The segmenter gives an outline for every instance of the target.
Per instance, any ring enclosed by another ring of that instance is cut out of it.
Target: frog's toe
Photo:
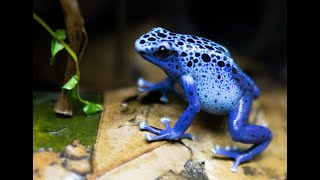
[[[146,130],[152,133],[156,134],[156,136],[147,134],[145,137],[147,141],[167,140],[178,140],[186,138],[194,140],[194,136],[193,135],[188,133],[180,134],[174,131],[170,126],[170,119],[166,117],[162,117],[160,121],[167,127],[163,130],[158,129],[150,126],[144,121],[139,124],[140,129],[142,130]]]
[[[231,158],[237,158],[240,154],[240,150],[238,150],[238,149],[234,147],[226,146],[226,148],[225,149],[220,147],[221,146],[217,145],[216,146],[213,150],[212,148],[212,153],[215,155],[220,155],[225,156]]]
[[[163,93],[160,99],[160,101],[164,103],[168,103],[169,101],[168,97],[166,96],[168,95]]]
[[[155,134],[160,134],[161,131],[158,129],[150,126],[144,121],[143,121],[139,124],[139,128],[142,130],[146,130]]]
[[[154,86],[154,84],[150,82],[145,80],[146,79],[140,78],[137,80],[137,85],[140,87],[149,87]]]
[[[192,134],[188,133],[183,134],[180,138],[183,139],[186,139],[184,138],[194,140],[195,138]]]

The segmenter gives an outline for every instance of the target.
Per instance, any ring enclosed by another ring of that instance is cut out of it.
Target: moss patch
[[[75,104],[74,108],[74,112],[72,117],[66,117],[55,114],[53,110],[55,103],[58,98],[59,93],[45,92],[34,92],[33,95],[33,149],[34,151],[42,147],[45,148],[51,148],[55,151],[63,151],[66,146],[72,143],[73,139],[79,139],[81,144],[88,145],[90,146],[90,151],[91,151],[95,141],[98,129],[99,122],[101,113],[93,114],[95,115],[86,116],[82,110],[82,104]],[[93,102],[102,103],[104,97],[100,96],[88,95],[83,95],[84,98],[89,100]]]

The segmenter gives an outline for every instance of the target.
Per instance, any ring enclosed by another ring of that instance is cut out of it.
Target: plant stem
[[[64,46],[64,47],[67,51],[72,57],[74,60],[76,64],[76,74],[78,77],[80,81],[80,73],[78,63],[78,59],[76,55],[73,51],[63,40],[59,39],[59,38],[53,30],[40,18],[37,14],[33,12],[33,18],[49,32],[60,44]]]
[[[80,72],[79,68],[78,59],[76,55],[73,51],[63,40],[59,39],[59,38],[53,30],[40,18],[37,14],[33,12],[33,18],[49,32],[61,45],[63,45],[66,50],[70,55],[73,59],[75,63],[76,69],[76,76],[78,77],[77,92],[77,96],[79,101],[85,104],[89,104],[89,102],[81,98],[79,89],[80,76]]]

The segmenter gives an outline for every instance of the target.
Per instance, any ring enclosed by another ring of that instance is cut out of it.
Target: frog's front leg
[[[184,99],[184,96],[174,87],[175,82],[172,78],[168,77],[167,78],[157,83],[152,83],[143,79],[144,78],[139,78],[137,82],[138,86],[138,91],[141,92],[149,92],[159,90],[161,91],[162,95],[160,99],[162,102],[167,103],[168,103],[168,91],[171,91],[178,95],[180,97]]]
[[[232,149],[228,148],[224,149],[217,146],[211,151],[215,154],[219,154],[231,158],[235,159],[235,162],[231,169],[232,172],[236,172],[238,165],[242,162],[248,161],[266,149],[272,139],[272,135],[271,131],[267,128],[262,126],[249,124],[248,121],[253,99],[255,98],[256,94],[252,94],[246,93],[241,99],[235,108],[230,112],[229,117],[229,121],[228,126],[230,134],[233,140],[237,142],[241,142],[247,144],[253,144],[249,149],[242,152],[236,149]]]
[[[169,140],[176,140],[184,138],[188,138],[193,139],[192,135],[184,132],[188,129],[192,122],[195,115],[195,114],[199,112],[201,107],[200,104],[199,99],[197,95],[195,84],[193,78],[190,76],[185,75],[180,77],[178,81],[179,83],[183,88],[186,94],[189,104],[189,105],[179,118],[173,128],[170,127],[169,123],[169,119],[165,118],[161,118],[161,122],[165,124],[166,128],[167,129],[161,130],[150,126],[145,122],[141,122],[140,125],[140,129],[149,131],[157,135],[158,136],[146,135],[147,142],[148,141],[153,141],[166,139]]]

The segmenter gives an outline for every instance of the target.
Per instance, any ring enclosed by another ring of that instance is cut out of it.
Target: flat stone
[[[285,179],[287,170],[287,93],[286,89],[274,89],[271,91],[262,91],[261,96],[254,102],[249,121],[251,123],[268,126],[273,133],[273,140],[265,151],[257,156],[251,161],[240,164],[236,173],[231,172],[231,167],[235,160],[224,158],[215,157],[210,150],[218,144],[222,147],[229,146],[236,146],[241,149],[247,149],[251,145],[237,143],[232,140],[229,134],[227,126],[227,117],[220,117],[211,115],[202,111],[197,114],[191,126],[187,131],[195,136],[194,140],[185,139],[173,142],[165,141],[154,142],[150,143],[145,140],[145,135],[151,133],[139,130],[139,123],[145,121],[152,126],[162,129],[166,127],[160,121],[161,117],[166,117],[170,118],[170,125],[173,126],[178,118],[188,105],[188,103],[178,99],[174,96],[169,95],[169,104],[164,104],[159,101],[159,95],[155,94],[144,95],[142,96],[137,94],[136,87],[135,87],[106,92],[105,97],[105,109],[101,116],[98,134],[92,157],[93,172],[89,179],[163,179],[170,177],[173,179],[184,179],[192,176],[192,172],[198,173],[202,173],[202,179],[219,179],[222,177],[225,179]]]

